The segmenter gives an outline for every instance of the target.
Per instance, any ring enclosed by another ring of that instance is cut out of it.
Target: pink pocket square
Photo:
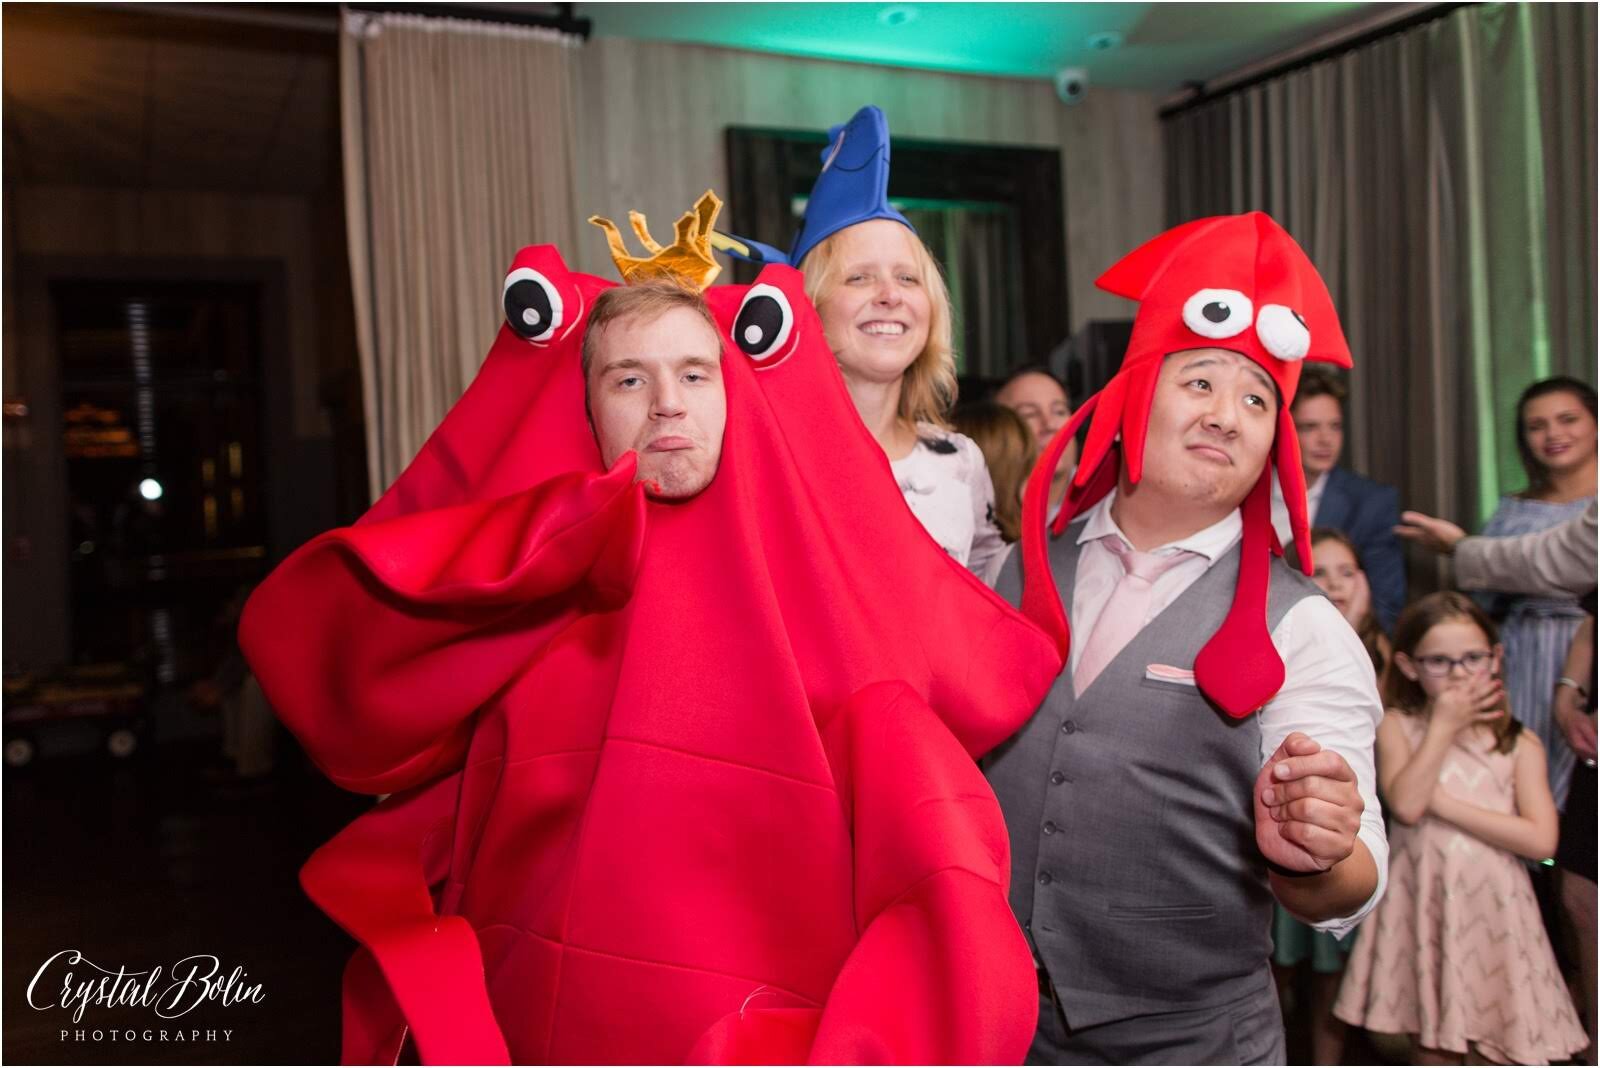
[[[1176,667],[1163,664],[1151,664],[1147,666],[1145,678],[1149,679],[1193,686],[1197,685],[1194,670]]]

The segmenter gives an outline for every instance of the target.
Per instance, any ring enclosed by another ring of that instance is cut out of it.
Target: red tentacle
[[[1243,503],[1243,536],[1235,595],[1226,619],[1195,659],[1196,683],[1206,696],[1234,718],[1243,718],[1261,707],[1282,688],[1286,669],[1273,643],[1266,622],[1266,602],[1270,561],[1271,513],[1270,470],[1264,467],[1260,478]]]
[[[1048,563],[1048,540],[1046,526],[1052,477],[1066,449],[1081,426],[1096,412],[1102,401],[1102,394],[1096,394],[1083,402],[1066,425],[1058,432],[1037,462],[1030,476],[1024,493],[1022,526],[1023,612],[1041,628],[1055,644],[1064,663],[1069,647],[1069,628]]]
[[[1127,372],[1126,400],[1122,422],[1122,439],[1125,465],[1130,484],[1137,485],[1142,479],[1143,459],[1147,441],[1150,414],[1162,361],[1158,358],[1142,362]]]
[[[1079,466],[1073,481],[1075,488],[1086,486],[1109,454],[1122,426],[1124,415],[1127,381],[1126,376],[1120,373],[1111,379],[1097,396],[1097,414],[1089,427],[1089,431],[1079,458]]]
[[[1313,569],[1310,544],[1307,491],[1297,433],[1289,407],[1286,405],[1280,409],[1275,453],[1279,481],[1289,512],[1293,539],[1302,571],[1309,577]]]

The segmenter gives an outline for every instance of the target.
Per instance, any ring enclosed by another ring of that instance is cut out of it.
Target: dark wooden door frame
[[[893,138],[890,196],[907,199],[997,202],[1013,206],[1024,231],[1019,236],[1023,276],[1015,281],[1021,291],[1025,348],[1012,356],[1016,365],[1040,359],[1068,336],[1070,319],[1060,150],[970,143]],[[794,198],[808,195],[821,169],[821,152],[827,142],[825,133],[757,127],[729,126],[726,131],[729,199],[725,230],[786,249],[795,231],[790,207]],[[735,265],[734,280],[749,283],[757,272],[750,264]]]

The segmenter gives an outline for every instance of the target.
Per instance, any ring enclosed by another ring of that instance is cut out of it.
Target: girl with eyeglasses
[[[1511,716],[1500,677],[1502,652],[1494,624],[1474,602],[1459,593],[1442,591],[1414,602],[1398,620],[1381,691],[1388,710],[1377,732],[1379,787],[1393,821],[1387,891],[1357,940],[1334,1011],[1339,1018],[1368,1030],[1410,1035],[1416,1064],[1504,1063],[1541,1064],[1565,1060],[1587,1041],[1552,951],[1522,857],[1540,861],[1555,852],[1558,818],[1547,779],[1543,744]]]

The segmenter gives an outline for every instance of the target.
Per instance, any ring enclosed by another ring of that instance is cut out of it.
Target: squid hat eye
[[[1264,347],[1274,356],[1282,360],[1293,361],[1304,360],[1310,349],[1311,339],[1307,323],[1298,313],[1284,305],[1267,304],[1262,307],[1256,325],[1257,334]]]
[[[1221,339],[1237,336],[1250,326],[1253,318],[1253,306],[1249,298],[1239,291],[1226,289],[1202,289],[1190,296],[1183,306],[1182,317],[1185,324],[1191,331],[1206,338]]]
[[[791,335],[794,325],[794,314],[787,296],[778,288],[769,284],[759,283],[752,286],[742,302],[732,328],[732,339],[738,348],[757,363],[764,362],[781,350]]]
[[[564,323],[564,307],[560,292],[547,276],[530,267],[520,267],[512,270],[506,277],[503,290],[503,304],[506,320],[511,329],[524,339],[533,342],[547,342]]]

